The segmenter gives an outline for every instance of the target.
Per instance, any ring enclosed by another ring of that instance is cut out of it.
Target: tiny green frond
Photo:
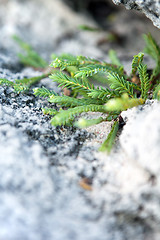
[[[156,42],[155,40],[150,33],[148,34],[144,34],[144,36],[143,34],[146,45],[144,49],[144,52],[151,56],[157,63],[160,61],[160,48]]]
[[[131,96],[133,97],[134,95],[134,89],[139,90],[141,89],[135,84],[126,80],[123,76],[121,78],[118,74],[114,73],[109,73],[108,76],[108,81],[110,84],[110,88],[115,90],[118,91],[120,92],[118,93],[127,93]]]
[[[132,63],[132,74],[135,75],[137,71],[139,65],[142,64],[144,55],[144,53],[140,52],[140,53],[134,56]]]
[[[74,125],[81,128],[91,126],[106,121],[114,121],[111,131],[106,139],[100,148],[101,151],[106,151],[110,152],[115,140],[119,125],[119,121],[118,119],[122,111],[144,104],[147,98],[152,98],[160,100],[160,85],[159,81],[160,71],[160,48],[152,36],[149,34],[144,36],[146,43],[145,52],[149,54],[156,62],[156,66],[152,71],[150,76],[147,72],[147,66],[143,64],[143,60],[144,54],[141,52],[134,56],[132,63],[132,73],[128,76],[118,58],[114,50],[109,51],[109,56],[111,60],[111,64],[103,61],[82,56],[75,56],[68,54],[63,54],[58,57],[55,54],[51,56],[53,60],[50,66],[61,70],[65,70],[66,74],[58,70],[51,71],[40,76],[11,81],[4,79],[0,79],[0,84],[13,87],[16,92],[22,92],[29,89],[32,85],[49,76],[54,81],[63,89],[68,87],[70,96],[64,95],[60,96],[56,93],[43,87],[34,89],[35,96],[45,97],[51,103],[57,104],[60,108],[58,111],[53,108],[42,108],[43,113],[52,116],[51,123],[53,126],[72,125],[76,117],[83,112],[101,112],[106,116],[95,119],[80,119]],[[19,58],[22,63],[37,68],[45,68],[47,64],[32,48],[30,45],[22,41],[19,37],[15,36],[14,39],[25,52],[25,54],[18,54]],[[104,87],[96,87],[89,82],[94,80],[105,83]],[[139,74],[139,79],[137,75],[137,70]],[[88,30],[86,26],[82,26]],[[141,94],[140,98],[136,98]]]
[[[39,76],[29,78],[17,79],[15,80],[15,84],[13,86],[15,91],[19,93],[27,90],[33,85],[37,83],[42,79],[48,77],[50,75],[50,71],[49,73],[43,74]]]
[[[11,86],[15,85],[14,84],[14,82],[8,80],[3,78],[0,78],[0,85]]]
[[[36,96],[43,97],[46,98],[44,97],[49,97],[53,95],[58,96],[58,94],[53,91],[49,90],[43,86],[42,88],[35,88],[33,89],[35,97]]]
[[[88,65],[84,67],[79,68],[79,70],[75,75],[75,77],[80,78],[88,77],[92,77],[94,75],[98,73],[106,73],[115,72],[121,75],[123,74],[123,68],[121,67],[116,67],[113,65],[109,64],[105,64],[105,66],[103,65],[98,64],[94,64],[92,65]]]
[[[52,108],[42,108],[43,114],[45,115],[49,115],[53,116],[57,114],[59,112]]]
[[[32,48],[28,43],[24,42],[21,38],[16,35],[14,35],[12,36],[14,41],[16,41],[19,46],[23,49],[27,51],[31,51],[32,49]]]
[[[81,105],[78,100],[78,99],[67,96],[55,96],[53,95],[47,100],[51,103],[55,103],[64,107],[73,107]],[[83,103],[82,105],[84,105]]]
[[[17,79],[15,81],[16,84],[26,85],[30,86],[33,85],[33,84],[38,82],[46,76],[43,74],[42,75],[34,77],[29,78]]]
[[[118,57],[117,58],[117,54],[115,50],[111,49],[111,51],[110,49],[108,54],[112,64],[118,66],[122,66],[122,65]]]
[[[100,31],[100,29],[98,28],[93,27],[86,25],[80,25],[77,27],[81,30],[95,32],[96,31]]]
[[[21,93],[26,91],[29,90],[29,86],[28,86],[24,84],[25,85],[19,84],[14,84],[14,86],[13,87],[15,92],[17,93]]]
[[[60,73],[53,74],[49,77],[54,81],[55,81],[59,83],[59,88],[61,85],[64,89],[65,87],[69,88],[72,88],[74,91],[84,93],[89,92],[87,91],[94,88],[92,84],[91,86],[87,81],[83,80],[78,80],[80,79],[70,77],[65,74],[64,74],[60,72]]]
[[[148,35],[144,35],[144,39],[146,44],[144,51],[146,53],[152,57],[156,62],[156,67],[153,69],[152,74],[150,78],[151,85],[152,84],[154,80],[158,75],[159,77],[160,71],[160,48],[156,41],[152,36],[150,33]]]
[[[39,76],[28,78],[19,79],[15,79],[15,81],[13,82],[6,79],[0,79],[0,85],[12,86],[14,89],[14,91],[18,93],[23,92],[29,89],[33,84],[37,83],[42,79],[48,76],[51,73],[46,73],[48,74],[43,74]]]
[[[145,101],[146,100],[148,96],[148,92],[150,87],[150,81],[149,76],[147,72],[147,65],[140,64],[138,67],[139,76],[141,83],[141,99],[142,97]]]
[[[77,127],[82,128],[86,128],[100,123],[104,121],[105,121],[107,120],[101,117],[100,117],[96,119],[88,119],[90,120],[82,118],[80,118],[77,122],[76,121],[74,125]]]
[[[67,67],[72,66],[78,66],[79,64],[80,63],[76,60],[69,60],[71,61],[67,60],[63,60],[59,58],[56,58],[50,65],[50,67],[59,68],[62,70],[65,70]]]
[[[115,121],[109,134],[108,135],[107,139],[104,141],[99,149],[99,151],[107,151],[109,154],[111,150],[115,141],[116,135],[118,131],[119,125],[120,124],[116,121]]]
[[[65,96],[59,96],[51,95],[49,99],[48,100],[49,102],[58,104],[64,107],[73,107],[87,105],[94,104],[101,105],[102,103],[102,101],[100,100],[98,100],[87,98],[88,99],[84,98],[78,99],[73,97]]]
[[[100,99],[105,102],[105,101],[109,99],[113,96],[117,96],[119,95],[118,92],[109,90],[108,88],[104,89],[103,87],[97,87],[97,89],[94,89],[87,93],[88,96],[95,99]]]
[[[74,120],[75,116],[76,116],[83,112],[90,112],[88,111],[95,112],[105,112],[105,107],[102,105],[98,105],[90,104],[92,105],[88,105],[80,106],[66,110],[63,110],[54,117],[51,120],[51,124],[55,126],[65,125]]]
[[[153,98],[159,100],[160,100],[160,84],[158,84],[155,88],[153,94]]]
[[[45,68],[49,65],[48,64],[42,57],[40,57],[38,53],[33,50],[31,46],[18,37],[19,36],[14,35],[13,38],[24,51],[26,52],[25,55],[24,55],[20,53],[19,52],[18,56],[22,64],[23,63],[25,65],[31,66],[37,68]]]
[[[66,69],[71,66],[75,66],[78,67],[89,64],[93,64],[99,62],[95,59],[87,58],[83,56],[79,56],[75,57],[73,55],[67,54],[63,54],[60,56],[55,58],[53,62],[49,65],[52,67],[56,68],[60,68],[62,70]]]
[[[124,93],[121,97],[122,98],[115,98],[108,101],[105,105],[106,112],[107,111],[124,111],[130,108],[140,105],[144,104],[145,100],[141,98],[130,98],[129,99],[128,94]]]

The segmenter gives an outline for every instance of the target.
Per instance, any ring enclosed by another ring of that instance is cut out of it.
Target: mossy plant
[[[112,63],[107,63],[103,61],[82,56],[73,56],[69,54],[63,54],[59,57],[52,54],[52,61],[50,65],[53,70],[51,70],[46,74],[33,78],[18,80],[12,82],[6,79],[0,79],[0,84],[11,85],[17,93],[28,90],[29,87],[42,79],[49,76],[52,81],[57,82],[62,89],[66,88],[70,89],[71,95],[67,96],[64,94],[59,95],[56,93],[43,87],[33,89],[35,96],[47,98],[50,103],[54,103],[60,107],[58,111],[53,108],[47,108],[43,109],[43,114],[47,114],[51,115],[51,124],[55,126],[68,125],[73,125],[80,128],[84,128],[107,121],[112,121],[113,125],[110,133],[100,148],[101,151],[106,151],[110,152],[114,143],[117,132],[119,128],[121,116],[121,112],[133,107],[144,104],[147,99],[152,99],[154,98],[160,100],[160,48],[156,42],[150,34],[144,36],[146,45],[144,51],[146,53],[150,55],[156,62],[156,66],[149,75],[149,73],[147,66],[143,61],[144,53],[141,52],[134,56],[132,63],[132,70],[130,75],[127,75],[120,61],[117,57],[116,52],[112,50],[108,53]],[[21,39],[14,37],[21,47],[26,51],[26,55],[19,54],[20,61],[24,64],[36,68],[46,68],[47,64],[28,44],[24,43]],[[77,116],[84,112],[98,112],[103,113],[102,116],[96,119],[84,119],[75,120]],[[95,86],[92,81],[94,80],[105,83],[106,87]],[[59,71],[54,72],[55,69],[59,69]]]

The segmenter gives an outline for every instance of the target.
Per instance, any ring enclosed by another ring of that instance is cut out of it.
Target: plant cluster
[[[51,70],[47,73],[37,77],[19,80],[12,82],[6,79],[0,79],[0,84],[8,85],[13,87],[15,91],[19,93],[28,90],[30,86],[38,82],[42,79],[49,76],[52,81],[57,82],[62,89],[70,89],[70,95],[68,96],[64,94],[59,95],[53,91],[45,88],[45,87],[33,89],[35,96],[47,98],[50,103],[54,103],[60,107],[58,111],[53,108],[48,108],[42,109],[44,114],[48,114],[52,116],[51,120],[51,124],[55,126],[68,125],[74,125],[77,127],[84,128],[106,121],[113,121],[112,129],[107,138],[99,149],[102,151],[110,151],[114,142],[118,130],[120,126],[121,118],[121,112],[133,107],[144,104],[147,99],[156,99],[160,100],[160,83],[159,79],[160,75],[160,48],[152,36],[150,34],[144,35],[145,45],[144,52],[150,55],[155,60],[156,64],[155,68],[150,72],[143,60],[145,54],[141,52],[134,56],[132,63],[132,70],[129,76],[127,75],[120,61],[117,57],[116,52],[112,50],[108,53],[112,63],[107,63],[103,61],[82,56],[75,56],[68,54],[63,54],[59,57],[52,54],[52,62],[49,66],[60,71]],[[27,44],[17,37],[13,37],[26,52],[26,55],[18,54],[19,58],[23,64],[38,68],[45,69],[48,64]],[[94,119],[89,119],[80,118],[77,122],[76,117],[84,112],[99,112],[104,113],[101,117]],[[103,82],[107,87],[94,86],[93,81]]]

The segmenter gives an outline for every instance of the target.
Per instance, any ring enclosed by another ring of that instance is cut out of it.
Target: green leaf
[[[111,51],[110,49],[108,55],[109,53],[109,57],[113,65],[122,66],[123,66],[120,61],[118,57],[117,58],[117,54],[115,50],[111,49]]]
[[[134,56],[132,63],[132,74],[135,75],[137,71],[140,64],[142,64],[144,55],[144,53],[140,52],[139,54]]]
[[[0,85],[13,86],[14,84],[14,82],[8,80],[3,78],[0,78]]]
[[[27,90],[33,85],[37,83],[42,79],[48,77],[50,75],[50,71],[49,73],[43,74],[39,76],[29,78],[17,79],[15,80],[15,84],[13,86],[15,91],[19,93],[22,92],[23,92]]]
[[[52,108],[42,108],[43,114],[45,115],[49,115],[53,116],[57,114],[59,112]]]
[[[118,91],[120,92],[118,93],[127,93],[131,96],[133,97],[134,95],[134,89],[139,90],[141,89],[135,84],[128,81],[123,77],[120,77],[118,74],[114,73],[109,73],[108,76],[108,81],[110,84],[110,88],[115,90]]]
[[[159,100],[160,100],[160,84],[158,84],[155,88],[153,94],[153,98]]]
[[[59,69],[64,70],[71,66],[80,67],[84,65],[93,64],[100,62],[95,59],[87,58],[83,56],[78,56],[76,57],[72,55],[68,54],[63,54],[60,56],[55,58],[55,55],[54,57],[54,61],[49,65],[52,67],[57,68],[61,68]]]
[[[97,89],[89,90],[91,91],[87,93],[88,96],[95,99],[101,99],[105,104],[105,101],[109,99],[114,96],[119,96],[118,92],[109,90],[108,88],[104,89],[103,87],[97,87]]]
[[[115,121],[109,134],[108,135],[107,139],[105,140],[99,149],[99,151],[107,151],[109,154],[111,150],[115,141],[116,135],[118,131],[119,125],[117,121]]]
[[[148,96],[148,92],[150,87],[150,82],[149,75],[147,73],[147,65],[140,64],[138,67],[138,70],[141,83],[141,97],[145,100],[146,100]]]
[[[94,125],[98,124],[106,120],[107,119],[105,119],[101,117],[96,119],[91,119],[89,120],[81,118],[76,122],[75,123],[74,125],[77,127],[82,128],[86,128],[91,126]]]
[[[152,36],[150,33],[149,34],[145,34],[143,35],[146,45],[144,49],[144,52],[151,56],[154,60],[158,63],[160,59],[160,48],[156,42],[156,41]]]
[[[152,36],[150,33],[148,35],[144,35],[144,39],[146,44],[144,51],[146,53],[152,57],[156,62],[156,66],[153,70],[152,74],[150,78],[150,82],[152,83],[156,77],[160,74],[160,48],[156,41]]]
[[[54,117],[51,120],[51,124],[55,126],[65,125],[69,123],[74,120],[75,116],[76,116],[83,112],[90,112],[88,111],[95,112],[105,112],[105,107],[102,105],[96,105],[90,104],[92,105],[88,105],[80,106],[66,110],[63,110]]]
[[[144,104],[145,100],[141,98],[130,98],[129,99],[128,94],[124,94],[120,97],[122,98],[114,98],[108,101],[105,105],[106,112],[107,111],[124,111],[130,108],[140,105]]]
[[[60,73],[53,74],[49,77],[54,81],[55,81],[59,83],[59,87],[66,88],[64,87],[71,88],[74,90],[74,91],[82,93],[82,94],[88,92],[89,90],[94,88],[92,84],[91,86],[87,81],[83,80],[82,80],[75,78],[70,77],[65,74],[60,72]]]
[[[48,90],[48,89],[43,86],[42,88],[35,88],[33,89],[35,97],[36,96],[45,97],[43,98],[47,97],[51,97],[52,95],[57,96],[59,95],[53,91]]]
[[[86,25],[79,25],[78,28],[85,31],[89,31],[94,32],[92,31],[96,32],[94,31],[100,31],[100,29],[98,28],[93,27]]]
[[[38,53],[33,50],[31,46],[18,37],[19,36],[14,35],[13,38],[18,44],[25,52],[25,54],[23,54],[19,53],[18,56],[20,60],[20,62],[24,64],[24,65],[31,66],[37,68],[46,68],[48,65],[48,63],[41,57],[40,56]]]
[[[72,97],[66,96],[62,95],[64,96],[59,96],[51,95],[49,99],[48,100],[49,102],[58,104],[64,107],[73,107],[86,105],[93,104],[101,105],[102,103],[102,101],[100,100],[98,100],[87,98],[88,99],[84,98],[79,99]]]
[[[96,74],[101,73],[108,73],[113,72],[117,73],[121,75],[123,74],[123,69],[122,65],[121,67],[116,67],[110,64],[100,65],[102,64],[95,64],[91,65],[88,65],[84,67],[79,68],[79,70],[75,75],[75,77],[79,78],[90,77],[91,77]]]

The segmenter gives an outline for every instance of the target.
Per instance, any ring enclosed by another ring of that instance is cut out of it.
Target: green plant
[[[22,64],[23,63],[25,65],[31,66],[35,68],[44,68],[48,66],[48,64],[44,59],[39,56],[40,55],[36,53],[30,45],[20,39],[18,36],[14,35],[13,34],[13,38],[16,43],[17,41],[17,43],[25,53],[24,54],[20,53],[17,54],[17,55],[19,58]]]
[[[108,53],[112,63],[108,63],[94,59],[81,56],[74,56],[67,54],[63,54],[58,57],[52,54],[52,62],[49,66],[60,70],[55,72],[53,70],[36,78],[17,80],[13,83],[5,79],[0,79],[0,84],[10,85],[18,92],[26,90],[33,84],[37,82],[48,75],[52,81],[57,82],[62,89],[66,88],[71,90],[71,95],[67,96],[64,94],[59,95],[54,92],[43,87],[34,89],[35,96],[47,98],[50,103],[56,104],[60,107],[59,111],[52,108],[48,108],[42,109],[44,114],[48,114],[52,116],[51,120],[51,124],[55,126],[68,125],[73,125],[82,128],[87,127],[106,121],[112,121],[114,122],[110,133],[100,148],[101,151],[110,151],[115,141],[116,135],[119,128],[119,122],[121,118],[121,112],[133,107],[144,104],[146,100],[154,98],[160,100],[160,83],[159,79],[160,75],[160,48],[156,42],[150,34],[144,36],[146,44],[144,51],[152,57],[156,62],[156,66],[149,75],[147,67],[143,62],[144,53],[140,53],[134,56],[132,63],[132,70],[130,75],[127,75],[120,61],[117,57],[116,52],[112,50]],[[18,55],[23,64],[32,65],[34,68],[36,59],[39,66],[39,62],[43,62],[37,53],[34,52],[30,46],[26,44],[18,38],[16,39],[22,48],[23,47],[27,52],[27,56]],[[96,119],[89,119],[80,118],[78,121],[76,117],[77,116],[84,112],[98,112],[103,113],[102,116]],[[92,80],[102,82],[106,84],[106,87],[95,86],[92,82]],[[44,65],[40,67],[44,69],[47,65],[44,61]]]

